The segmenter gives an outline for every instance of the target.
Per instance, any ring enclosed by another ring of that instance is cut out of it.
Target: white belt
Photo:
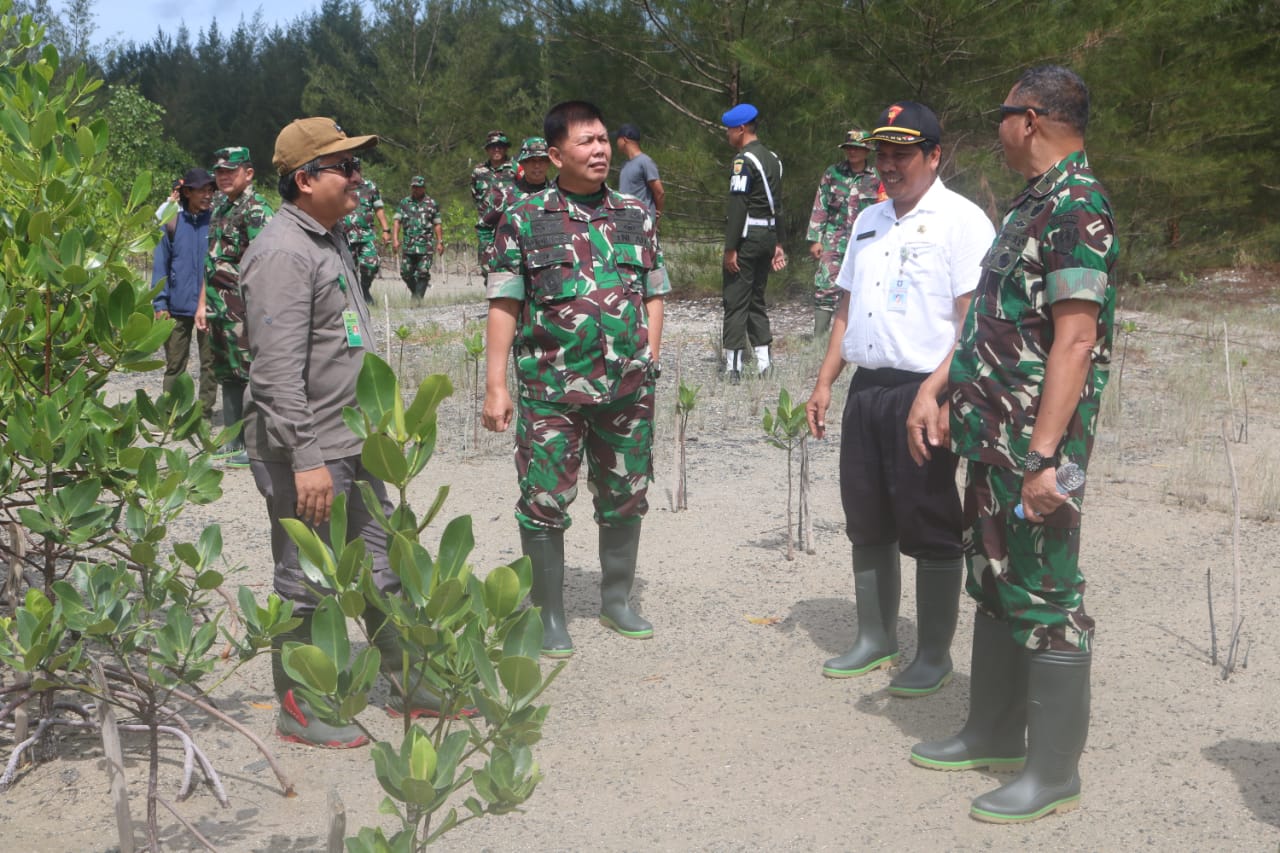
[[[772,217],[764,218],[746,217],[746,226],[751,227],[751,226],[766,227],[770,228],[775,227],[776,220]]]

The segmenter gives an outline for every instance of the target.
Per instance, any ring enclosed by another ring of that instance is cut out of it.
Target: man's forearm
[[[486,388],[505,388],[507,366],[514,340],[521,303],[517,300],[508,298],[490,299],[486,325]]]
[[[659,360],[660,354],[664,315],[664,297],[660,296],[645,298],[644,303],[647,315],[648,334],[651,356],[654,361]]]
[[[1096,342],[1096,324],[1100,306],[1081,300],[1067,300],[1053,305],[1055,339],[1046,360],[1040,400],[1029,447],[1047,457],[1057,450],[1077,407],[1092,364],[1092,349]]]

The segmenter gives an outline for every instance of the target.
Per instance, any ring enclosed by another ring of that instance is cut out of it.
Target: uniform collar
[[[285,201],[282,205],[281,209],[277,216],[282,214],[294,219],[302,230],[318,235],[331,235],[331,230],[327,229],[310,215],[292,202]],[[341,228],[341,219],[332,230],[336,231]]]
[[[910,212],[901,217],[897,216],[892,199],[882,202],[884,206],[881,211],[881,216],[891,222],[895,222],[918,215],[936,212],[942,208],[941,200],[946,190],[941,177],[935,177],[934,181],[919,200]]]
[[[1029,181],[1022,197],[1028,197],[1042,198],[1050,194],[1068,175],[1080,172],[1088,169],[1088,163],[1086,154],[1084,150],[1078,150],[1066,156],[1041,175]]]
[[[561,189],[557,180],[548,184],[549,193],[546,201],[543,205],[543,210],[554,211],[568,211],[577,206],[568,199],[566,193]],[[625,206],[622,198],[605,183],[602,185],[603,193],[602,206],[612,209],[620,209]]]

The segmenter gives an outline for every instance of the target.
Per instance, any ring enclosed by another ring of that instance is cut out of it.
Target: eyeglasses
[[[352,177],[355,173],[361,171],[361,160],[357,157],[348,157],[336,163],[327,165],[310,167],[308,170],[313,175],[323,171],[331,171],[340,172],[344,177],[348,178]]]
[[[1048,115],[1051,111],[1045,108],[1033,105],[1017,105],[1001,104],[998,108],[1001,119],[1009,115],[1021,114],[1033,111],[1039,115]]]

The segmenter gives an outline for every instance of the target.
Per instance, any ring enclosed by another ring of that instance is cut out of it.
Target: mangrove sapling
[[[480,370],[485,350],[484,333],[483,328],[476,328],[471,335],[464,335],[463,343],[468,361],[471,367],[471,403],[473,428],[472,441],[472,449],[478,449],[479,445],[481,410],[483,399],[483,388],[480,382]]]
[[[675,499],[675,511],[688,510],[687,497],[687,459],[686,444],[688,423],[697,401],[697,396],[702,386],[690,387],[680,380],[677,397],[676,407],[677,428],[676,432],[677,446],[677,483]]]
[[[440,717],[424,730],[405,713],[400,743],[378,742],[372,749],[374,772],[386,795],[379,811],[398,817],[400,828],[388,837],[381,828],[365,827],[346,841],[351,853],[422,850],[455,826],[484,816],[512,812],[530,797],[542,777],[530,747],[538,741],[549,706],[534,703],[564,664],[543,676],[539,664],[543,625],[536,609],[519,609],[531,586],[531,568],[525,556],[478,579],[467,559],[474,545],[470,516],[455,518],[444,527],[435,556],[421,543],[426,530],[441,510],[449,488],[444,486],[421,518],[406,500],[411,482],[423,471],[435,450],[439,405],[453,391],[448,376],[427,376],[406,408],[396,376],[379,357],[367,353],[357,384],[358,408],[344,409],[344,421],[363,440],[362,461],[369,472],[386,483],[396,508],[384,519],[380,502],[367,483],[360,483],[362,500],[389,533],[388,563],[402,584],[399,592],[384,594],[372,581],[372,560],[362,539],[347,540],[345,497],[334,501],[327,544],[315,530],[294,519],[283,523],[298,546],[302,567],[320,595],[309,644],[285,643],[282,664],[322,720],[359,722],[379,670],[389,672],[392,689],[403,709],[425,688],[439,700]],[[352,657],[346,620],[357,619],[370,645]]]
[[[800,517],[802,521],[808,516],[808,427],[804,404],[793,405],[790,395],[785,388],[780,390],[776,411],[770,412],[766,407],[762,420],[763,429],[769,443],[787,452],[787,561],[794,560],[794,540],[792,528],[794,479],[793,470],[793,458],[798,450],[800,457]],[[811,523],[799,525],[800,546],[807,553],[812,553]]]

